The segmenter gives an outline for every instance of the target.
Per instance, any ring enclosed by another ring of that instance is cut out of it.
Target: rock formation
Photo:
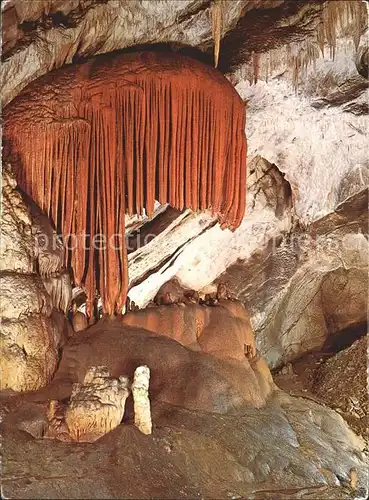
[[[0,410],[3,459],[2,492],[8,498],[250,498],[363,499],[368,497],[367,444],[350,429],[367,439],[367,352],[366,337],[368,273],[368,188],[367,149],[368,111],[368,3],[358,0],[321,2],[282,0],[184,0],[180,1],[4,0],[1,81],[6,123],[4,153],[31,199],[17,188],[5,162],[0,267],[2,330],[1,334],[2,402]],[[127,250],[65,253],[57,232],[64,232],[64,244],[83,230],[127,237]],[[124,374],[134,381],[137,366],[135,396],[126,401],[125,425],[118,425],[126,392],[118,380]],[[247,200],[242,178],[244,125],[247,138]],[[129,75],[118,62],[136,60],[136,72]],[[116,319],[99,313],[120,312],[124,301],[126,314]],[[85,381],[91,367],[106,366],[97,379],[95,372]],[[235,231],[222,230],[215,212]],[[77,310],[70,311],[71,281]],[[225,99],[233,106],[229,113],[221,106]],[[210,78],[196,80],[197,68]],[[15,394],[8,389],[37,391]],[[64,320],[67,311],[74,329]]]
[[[73,384],[71,395],[67,402],[51,399],[48,404],[46,415],[47,424],[42,436],[46,439],[55,439],[66,442],[93,442],[116,428],[122,421],[124,415],[126,401],[132,388],[134,407],[134,422],[137,428],[144,434],[151,434],[152,428],[151,413],[149,395],[149,387],[150,371],[147,366],[141,366],[135,369],[132,386],[126,376],[120,376],[117,380],[111,377],[106,367],[102,366],[89,367],[82,383]]]
[[[51,400],[48,405],[46,417],[47,417],[47,421],[46,428],[43,435],[44,439],[56,439],[61,441],[68,442],[72,441],[69,431],[68,427],[65,421],[65,405],[56,400]]]
[[[72,323],[73,331],[76,333],[85,329],[89,326],[88,320],[86,316],[83,312],[78,310],[76,304],[73,305],[71,324]]]
[[[10,389],[18,391],[34,390],[46,385],[54,374],[59,358],[58,350],[66,342],[67,330],[65,322],[52,307],[60,304],[54,303],[44,286],[43,280],[36,272],[36,257],[33,218],[16,187],[16,182],[9,166],[3,164],[2,189],[3,196],[2,211],[1,260],[0,282],[1,292],[0,314],[2,323],[0,348],[1,352],[1,389]],[[70,285],[64,286],[70,292]],[[67,304],[63,304],[61,308],[65,308]]]
[[[131,389],[134,402],[134,422],[136,427],[144,434],[151,434],[152,430],[151,412],[149,396],[149,389],[150,371],[147,366],[141,366],[136,369],[134,373],[134,377]]]
[[[9,166],[2,164],[2,208],[1,231],[0,249],[1,253],[0,266],[0,271],[7,271],[28,273],[32,273],[34,269],[34,240],[32,236],[32,224],[30,215],[20,195],[16,190],[16,180],[12,174]]]
[[[170,304],[176,304],[179,300],[182,305],[163,305],[144,309],[134,312],[125,313],[121,321],[126,325],[143,328],[151,332],[169,337],[177,341],[181,344],[193,350],[210,354],[221,359],[233,359],[241,361],[245,359],[245,351],[252,358],[256,353],[254,336],[249,317],[242,303],[235,301],[220,299],[214,307],[209,307],[205,301],[203,305],[189,302],[184,291],[178,288],[176,293],[172,292],[159,293],[160,303],[167,293],[174,299]],[[164,290],[168,289],[166,284]]]
[[[152,402],[153,421],[158,424],[153,437],[144,435],[132,425],[120,425],[112,432],[92,444],[82,443],[78,445],[62,444],[49,440],[35,439],[31,434],[38,436],[35,422],[41,422],[45,414],[45,404],[42,393],[37,394],[37,403],[26,399],[16,402],[14,398],[4,401],[9,411],[1,423],[4,460],[2,475],[4,495],[11,498],[20,497],[41,498],[54,487],[58,490],[53,496],[79,498],[85,495],[91,498],[105,498],[132,497],[153,498],[153,488],[159,496],[192,498],[196,497],[225,498],[229,495],[260,499],[291,498],[347,499],[353,495],[364,499],[367,495],[367,460],[364,451],[365,443],[352,432],[339,414],[329,408],[307,399],[292,397],[279,390],[264,408],[243,407],[238,413],[220,414],[185,410],[180,407]],[[353,472],[357,475],[356,492],[351,488]],[[18,478],[21,470],[24,477]]]
[[[50,386],[45,389],[46,393],[52,392],[52,399],[63,399],[70,396],[73,383],[82,383],[86,372],[91,365],[101,364],[107,367],[112,376],[117,378],[124,372],[131,380],[137,366],[149,366],[151,371],[150,386],[150,401],[160,401],[194,410],[222,413],[234,410],[245,404],[262,407],[276,388],[270,375],[269,369],[260,362],[247,359],[242,348],[242,360],[231,356],[220,359],[213,355],[188,348],[173,339],[136,327],[125,325],[120,318],[112,320],[106,318],[72,338],[65,347],[58,370]],[[237,321],[234,317],[228,316],[228,322]],[[170,317],[170,307],[162,306],[166,308]],[[216,339],[219,350],[220,339]]]
[[[66,314],[71,304],[72,290],[69,271],[64,268],[64,260],[65,250],[62,239],[58,237],[54,228],[53,228],[50,220],[28,196],[24,196],[29,208],[32,219],[32,233],[34,236],[34,243],[36,264],[36,268],[42,279],[45,287],[51,298],[54,307]]]
[[[368,388],[367,373],[367,362],[368,338],[365,336],[353,343],[350,347],[339,352],[320,365],[315,374],[311,390],[321,398],[325,403],[339,411],[350,424],[355,431],[368,439],[369,435],[369,413],[367,392]]]
[[[69,433],[72,439],[76,441],[83,441],[92,442],[96,440],[119,425],[123,417],[126,400],[129,394],[129,382],[126,377],[120,376],[118,380],[110,377],[109,371],[105,367],[97,366],[89,369],[86,374],[82,383],[77,383],[73,385],[71,396],[65,412],[65,422]]]

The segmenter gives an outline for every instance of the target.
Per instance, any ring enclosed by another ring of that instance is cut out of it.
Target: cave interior
[[[1,374],[2,498],[134,498],[365,499],[368,495],[367,311],[368,307],[368,161],[367,157],[368,105],[368,1],[252,0],[5,0],[2,5],[2,205],[0,259]]]

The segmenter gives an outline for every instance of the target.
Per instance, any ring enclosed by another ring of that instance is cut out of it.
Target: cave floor
[[[307,380],[316,380],[314,373],[317,361],[312,357],[295,365],[283,382],[279,374],[274,379],[284,390],[275,390],[261,409],[247,404],[218,413],[184,408],[186,391],[190,385],[195,398],[197,391],[211,390],[218,382],[216,377],[211,379],[213,385],[206,385],[202,375],[180,363],[180,370],[170,371],[170,365],[163,375],[166,386],[177,387],[179,404],[170,404],[151,393],[153,435],[143,435],[133,424],[132,396],[128,397],[123,422],[115,429],[93,443],[68,443],[43,438],[47,422],[46,412],[50,399],[62,400],[70,396],[71,380],[63,376],[72,373],[68,353],[74,353],[78,362],[73,370],[78,372],[82,354],[86,356],[86,366],[95,366],[94,358],[106,364],[108,355],[119,361],[128,352],[138,367],[140,354],[147,359],[155,353],[144,333],[130,332],[109,323],[101,336],[96,333],[80,335],[80,349],[76,351],[70,346],[63,350],[63,359],[53,380],[46,388],[34,392],[20,393],[2,392],[0,396],[2,451],[2,497],[7,498],[37,499],[50,498],[100,499],[105,498],[237,498],[259,499],[312,498],[316,499],[367,498],[368,490],[367,446],[364,439],[356,435],[338,412],[328,406],[324,398],[315,396],[315,384],[308,387]],[[353,360],[348,363],[345,352],[331,362],[345,363],[345,369],[357,368],[365,359],[366,338],[353,345],[349,354]],[[175,341],[162,337],[155,362],[165,364],[164,353],[173,365]],[[333,383],[325,374],[322,392]],[[87,372],[82,366],[81,377]],[[175,377],[180,378],[181,384],[176,383]]]
[[[128,403],[125,419],[120,426],[94,443],[66,443],[42,438],[43,427],[47,403],[33,393],[2,395],[2,418],[3,458],[2,495],[6,498],[269,498],[277,499],[294,498],[365,498],[367,477],[362,441],[351,432],[337,413],[308,399],[290,396],[282,391],[277,391],[266,407],[259,409],[245,407],[234,413],[223,415],[192,411],[157,402],[152,405],[154,427],[152,436],[143,435],[132,425],[132,409]],[[358,483],[353,483],[351,475],[353,469],[358,476]]]

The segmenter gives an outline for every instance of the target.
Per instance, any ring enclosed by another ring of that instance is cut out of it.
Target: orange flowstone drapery
[[[110,314],[121,311],[126,299],[128,283],[127,260],[124,238],[125,228],[125,214],[153,213],[155,199],[181,209],[185,207],[195,210],[211,208],[218,217],[223,227],[236,228],[242,220],[245,208],[246,168],[245,105],[231,85],[218,71],[193,59],[175,54],[142,52],[99,56],[79,64],[67,66],[52,72],[31,83],[4,109],[3,118],[5,140],[16,160],[16,169],[19,185],[53,220],[58,230],[67,238],[72,249],[66,254],[73,269],[75,284],[84,287],[87,294],[89,311],[98,290],[101,296],[104,312]]]

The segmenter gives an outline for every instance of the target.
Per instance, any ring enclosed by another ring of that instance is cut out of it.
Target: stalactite
[[[324,6],[321,18],[316,30],[316,41],[308,40],[304,42],[296,55],[291,59],[293,78],[293,85],[297,90],[299,77],[301,69],[305,69],[319,58],[319,49],[322,56],[325,57],[325,46],[327,45],[329,49],[331,58],[335,59],[337,47],[337,41],[340,36],[351,36],[356,50],[359,46],[361,35],[365,30],[367,26],[367,16],[365,3],[360,0],[341,0],[339,1],[327,1]]]
[[[336,54],[337,38],[340,34],[351,34],[357,51],[364,25],[367,23],[364,3],[359,0],[343,0],[339,1],[327,1],[323,11],[322,21],[319,25],[317,31],[317,41],[324,56],[324,43],[326,42],[330,50],[330,56],[334,59]]]
[[[182,209],[186,207],[196,210],[209,208],[218,216],[223,227],[235,228],[242,222],[245,206],[246,152],[244,103],[230,84],[219,72],[192,59],[176,54],[149,53],[100,56],[78,65],[66,67],[49,74],[30,84],[4,111],[4,134],[14,154],[18,156],[17,174],[20,185],[52,218],[58,229],[72,246],[66,254],[66,265],[71,264],[75,284],[84,288],[87,295],[87,315],[92,313],[97,292],[101,295],[104,312],[110,315],[119,312],[125,303],[128,283],[127,262],[124,239],[126,211],[130,214],[153,213],[155,199]]]
[[[223,12],[224,7],[222,0],[213,0],[211,7],[211,14],[212,32],[214,43],[214,66],[217,67],[218,65],[220,49],[220,42],[222,34]]]
[[[260,74],[261,56],[261,54],[256,52],[253,52],[253,70],[254,84],[256,84],[258,82]]]

